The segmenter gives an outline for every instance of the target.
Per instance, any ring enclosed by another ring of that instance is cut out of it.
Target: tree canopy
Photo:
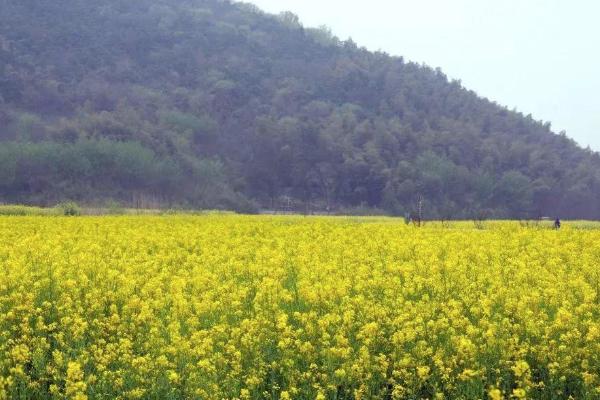
[[[295,14],[269,15],[252,5],[221,0],[95,0],[0,0],[0,200],[46,204],[67,199],[91,202],[111,199],[129,203],[140,197],[162,204],[247,210],[276,207],[284,200],[317,208],[369,207],[400,215],[414,210],[419,199],[424,199],[427,215],[433,218],[463,218],[484,213],[490,216],[519,218],[557,215],[567,218],[600,218],[600,157],[561,134],[552,133],[551,125],[493,103],[447,78],[442,71],[379,52],[373,53],[334,36],[327,28],[305,28]]]

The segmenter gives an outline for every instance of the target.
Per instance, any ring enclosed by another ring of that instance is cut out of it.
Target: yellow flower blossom
[[[70,218],[0,218],[0,400],[11,398],[86,399],[200,398],[205,400],[269,398],[291,399],[349,397],[360,398],[470,398],[481,396],[496,400],[512,398],[595,398],[599,396],[600,344],[600,224],[568,223],[559,232],[539,226],[522,227],[516,222],[489,222],[483,230],[474,228],[472,222],[455,222],[450,228],[434,221],[419,229],[392,218],[356,218],[244,216],[208,214],[195,216],[133,216]]]

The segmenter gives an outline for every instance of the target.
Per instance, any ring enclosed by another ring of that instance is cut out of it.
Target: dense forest
[[[600,155],[581,148],[564,134],[553,134],[551,126],[483,98],[446,77],[442,71],[379,52],[370,52],[350,40],[340,40],[326,28],[305,28],[294,14],[269,15],[248,4],[219,0],[0,0],[0,201],[48,205],[69,199],[90,205],[113,201],[127,205],[224,208],[248,212],[263,209],[329,210],[378,209],[398,216],[415,210],[420,199],[428,218],[467,218],[477,216],[524,218],[529,217],[600,218]]]

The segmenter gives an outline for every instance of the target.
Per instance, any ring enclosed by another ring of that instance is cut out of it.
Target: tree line
[[[420,198],[430,218],[467,218],[473,215],[518,218],[559,215],[565,218],[600,218],[600,156],[580,147],[564,134],[554,134],[550,125],[485,99],[448,78],[439,70],[380,52],[372,53],[350,40],[340,40],[326,28],[305,28],[294,14],[268,15],[251,5],[220,0],[98,0],[92,4],[81,0],[56,0],[51,2],[3,0],[0,15],[0,201],[48,204],[68,199],[86,202],[113,200],[127,202],[140,194],[164,204],[245,210],[269,209],[281,203],[309,204],[320,210],[363,208],[401,215],[414,211]]]

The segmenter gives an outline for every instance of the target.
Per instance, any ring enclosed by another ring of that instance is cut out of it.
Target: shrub
[[[81,209],[79,205],[77,203],[73,202],[65,202],[58,205],[57,208],[61,211],[62,215],[69,216],[77,216],[81,215]]]
[[[2,205],[0,208],[0,216],[36,216],[51,215],[55,214],[54,210],[37,207],[26,206],[22,205]]]

